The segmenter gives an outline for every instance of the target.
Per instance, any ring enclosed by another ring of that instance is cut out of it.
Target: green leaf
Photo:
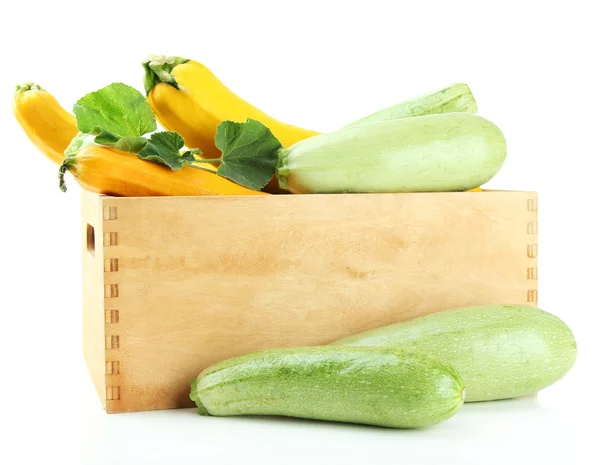
[[[94,142],[98,144],[115,148],[124,151],[136,154],[140,152],[144,148],[147,143],[147,139],[142,136],[122,136],[124,137],[117,136],[107,131],[100,129],[99,134],[95,137]]]
[[[123,137],[116,143],[112,146],[117,149],[123,151],[135,154],[139,154],[143,148],[147,145],[148,140],[146,138],[139,136],[141,137]],[[96,137],[96,142],[98,139]]]
[[[196,161],[194,155],[201,153],[198,149],[189,150],[180,152],[184,145],[184,139],[176,132],[165,131],[152,134],[150,138],[138,155],[143,159],[166,165],[174,170],[179,170],[186,164],[190,164]]]
[[[75,104],[73,109],[77,119],[77,127],[81,132],[90,134],[101,135],[101,140],[111,140],[113,147],[117,140],[126,137],[139,137],[145,134],[156,130],[156,119],[145,97],[137,90],[122,83],[113,83],[97,91],[87,94]]]
[[[282,145],[266,126],[257,120],[247,119],[246,123],[238,123],[230,121],[224,121],[218,126],[215,141],[216,147],[222,151],[222,162],[216,173],[243,186],[256,190],[262,189],[270,180],[274,174],[278,159],[278,152]]]

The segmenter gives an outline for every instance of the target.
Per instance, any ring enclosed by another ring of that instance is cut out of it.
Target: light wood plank
[[[323,344],[360,331],[459,306],[504,303],[537,304],[537,194],[530,192],[488,192],[476,193],[367,194],[248,197],[194,197],[120,198],[96,196],[97,210],[102,213],[100,238],[112,233],[119,240],[103,242],[99,272],[88,277],[100,291],[90,309],[102,313],[98,321],[106,337],[118,336],[119,348],[106,349],[105,362],[118,362],[120,372],[106,376],[103,393],[110,392],[107,411],[132,411],[190,406],[188,382],[207,366],[225,358],[266,348]],[[118,324],[107,324],[105,315],[118,310]]]

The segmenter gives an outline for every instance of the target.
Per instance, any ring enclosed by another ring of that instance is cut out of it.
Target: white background
[[[0,83],[0,118],[2,169],[0,319],[1,394],[2,398],[0,463],[153,464],[353,464],[376,463],[514,464],[599,463],[592,432],[597,415],[598,322],[598,173],[600,114],[598,58],[599,30],[592,1],[363,2],[295,1],[235,1],[110,2],[29,1],[3,3],[0,7],[1,62]],[[438,426],[416,432],[295,420],[199,418],[192,409],[107,416],[102,410],[84,366],[81,348],[79,190],[71,177],[67,195],[59,192],[55,166],[41,156],[29,142],[9,112],[14,84],[32,79],[53,93],[68,109],[82,95],[117,80],[142,88],[140,62],[150,53],[181,55],[203,62],[237,93],[279,119],[323,131],[333,129],[380,108],[458,81],[468,82],[478,101],[480,113],[504,129],[510,151],[504,168],[487,188],[539,190],[540,306],[564,319],[573,329],[579,344],[579,360],[566,378],[533,398],[465,406],[454,418]]]

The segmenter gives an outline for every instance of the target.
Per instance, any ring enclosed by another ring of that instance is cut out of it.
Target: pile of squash
[[[216,174],[220,162],[202,163],[201,158],[213,160],[221,155],[214,141],[219,125],[225,121],[243,122],[249,119],[258,121],[266,126],[285,148],[310,138],[320,141],[318,132],[283,123],[273,118],[231,92],[207,67],[195,61],[177,57],[152,56],[142,64],[145,70],[144,85],[149,105],[159,122],[165,129],[179,133],[183,138],[187,147],[200,149],[202,153],[196,167],[186,166],[178,170],[170,170],[161,165],[144,160],[131,153],[100,145],[84,146],[76,156],[65,160],[64,152],[79,131],[75,117],[61,106],[55,97],[38,85],[30,83],[17,86],[13,102],[13,112],[26,134],[37,148],[64,171],[70,171],[84,188],[97,193],[122,196],[198,195],[261,195],[280,193],[303,193],[320,192],[319,188],[315,189],[293,189],[279,182],[275,175],[261,191],[246,187]],[[444,89],[384,109],[347,126],[349,128],[420,116],[451,113],[465,115],[476,113],[477,106],[467,84],[455,84]],[[476,184],[469,189],[453,189],[482,191]],[[344,192],[356,192],[361,190],[345,188]],[[367,188],[361,192],[373,192],[377,190]]]

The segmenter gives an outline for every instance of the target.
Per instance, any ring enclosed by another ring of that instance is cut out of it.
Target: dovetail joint
[[[538,300],[538,293],[537,289],[531,289],[527,291],[527,302],[531,302],[536,303]]]
[[[108,206],[103,208],[103,219],[106,220],[116,220],[117,218],[117,207],[115,206]]]
[[[120,387],[118,386],[107,386],[106,389],[106,400],[120,400]]]
[[[536,267],[531,267],[527,268],[527,279],[530,280],[537,280],[538,278],[538,268]]]
[[[537,221],[527,222],[527,234],[532,235],[537,235],[538,233],[538,225]]]
[[[527,247],[527,256],[530,258],[537,258],[538,254],[538,245],[536,244],[529,244]]]
[[[114,324],[119,322],[119,310],[105,310],[105,323],[110,324]]]
[[[118,244],[118,233],[116,232],[105,232],[103,236],[103,245],[106,247],[113,246],[117,246]]]
[[[117,272],[119,267],[119,262],[117,258],[110,258],[104,260],[104,271],[107,272]]]
[[[538,210],[538,202],[537,198],[532,198],[534,199],[528,199],[527,202],[527,209],[528,211],[537,212]]]
[[[108,299],[109,298],[117,298],[119,295],[119,289],[118,284],[108,284],[104,286],[104,297]]]
[[[120,336],[116,335],[112,335],[110,336],[106,336],[105,339],[105,348],[108,350],[112,350],[121,348],[120,347]]]
[[[120,362],[118,361],[107,361],[106,364],[106,372],[105,370],[106,375],[118,375],[120,372]]]

